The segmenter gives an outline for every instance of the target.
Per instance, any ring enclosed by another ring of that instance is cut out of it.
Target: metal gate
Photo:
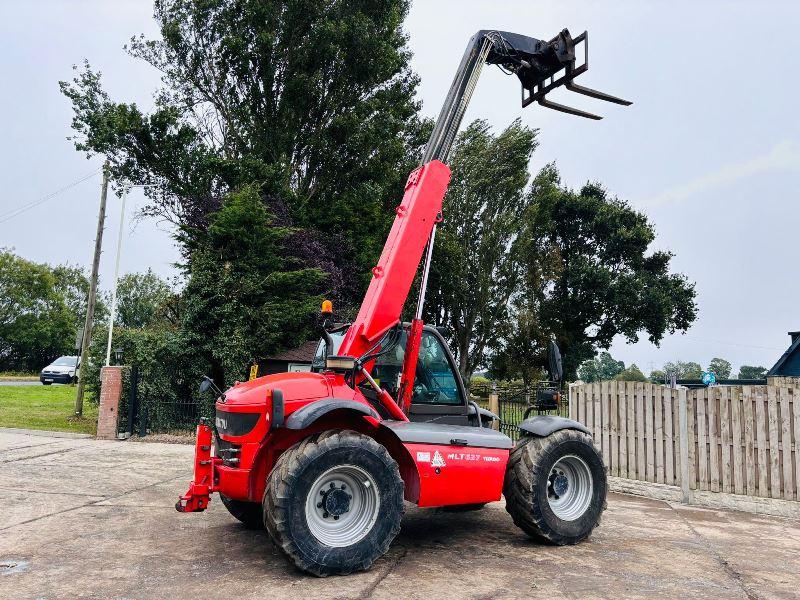
[[[150,433],[161,433],[180,434],[193,432],[201,417],[213,418],[215,399],[209,395],[198,398],[188,384],[178,380],[168,387],[157,383],[148,377],[148,371],[134,366],[127,370],[123,379],[123,392],[119,407],[118,430],[121,435],[136,435],[142,437]]]
[[[553,389],[553,384],[549,382],[542,382],[528,386],[521,384],[493,384],[473,385],[470,389],[470,396],[482,406],[497,413],[500,418],[499,430],[515,440],[519,438],[518,426],[525,418],[541,414],[548,414],[569,417],[569,408],[567,396],[561,388],[557,408],[552,410],[540,409],[536,402],[537,393],[545,387]]]

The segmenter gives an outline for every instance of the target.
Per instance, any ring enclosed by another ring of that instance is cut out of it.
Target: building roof
[[[768,372],[766,376],[796,376],[800,375],[800,332],[789,332],[792,342],[789,347]]]
[[[295,348],[267,357],[265,360],[270,360],[290,362],[302,362],[311,363],[314,356],[319,342],[318,340],[310,340]]]

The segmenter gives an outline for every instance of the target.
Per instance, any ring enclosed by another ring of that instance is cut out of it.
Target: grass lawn
[[[74,403],[77,388],[69,385],[51,385],[15,386],[0,386],[0,427],[21,428],[96,434],[97,407],[89,401],[88,394],[84,398],[83,418],[74,417]]]

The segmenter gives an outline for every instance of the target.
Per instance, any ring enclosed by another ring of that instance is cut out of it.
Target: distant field
[[[39,374],[35,373],[15,372],[0,372],[0,381],[16,381],[39,380]]]
[[[88,394],[84,399],[83,418],[77,418],[73,415],[76,387],[64,385],[38,386],[0,386],[0,427],[8,427],[96,434],[97,407],[89,401]]]

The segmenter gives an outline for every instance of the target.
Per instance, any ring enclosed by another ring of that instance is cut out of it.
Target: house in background
[[[800,377],[800,331],[789,332],[791,339],[791,344],[788,348],[771,369],[767,373],[767,377]]]
[[[267,375],[284,372],[306,372],[311,370],[312,361],[320,340],[312,340],[305,343],[296,348],[288,350],[272,356],[259,360],[258,376]]]

